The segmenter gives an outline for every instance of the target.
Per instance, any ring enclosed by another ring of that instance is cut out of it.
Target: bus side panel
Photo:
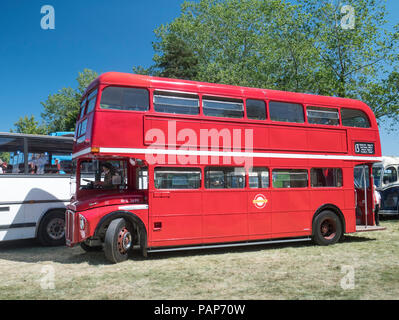
[[[143,113],[130,113],[127,111],[110,112],[110,110],[102,110],[96,113],[95,124],[95,132],[92,133],[92,142],[91,146],[104,147],[115,147],[116,141],[118,148],[143,148],[143,138],[142,134],[144,133],[143,117]]]
[[[321,188],[313,188],[311,194],[310,198],[311,204],[311,211],[313,215],[318,209],[324,205],[329,204],[336,206],[341,212],[345,212],[345,194],[350,190],[345,190],[342,188],[325,188],[319,187]]]
[[[26,187],[22,188],[25,193],[24,201],[26,201],[25,207],[25,214],[26,222],[29,223],[38,222],[41,217],[50,209],[58,208],[65,209],[67,203],[69,203],[71,196],[70,176],[44,177],[37,176],[29,179]]]
[[[70,200],[70,191],[69,176],[61,177],[53,177],[34,175],[36,176],[24,176],[2,177],[0,179],[0,218],[0,240],[9,240],[31,238],[35,237],[36,233],[36,228],[41,217],[51,208],[65,208],[65,204]]]
[[[309,208],[310,200],[310,191],[306,188],[301,189],[297,188],[291,189],[272,189],[271,205],[272,211],[272,229],[273,237],[279,237],[290,236],[311,234],[311,221],[312,219]]]
[[[23,204],[16,204],[7,203],[3,204],[0,204],[0,241],[12,240],[25,238],[24,235],[24,230],[21,228],[25,221],[24,208]],[[0,179],[0,194],[4,194],[3,191],[5,184],[3,184],[5,179]],[[0,201],[3,203],[5,202],[6,198],[2,196]]]
[[[197,190],[155,190],[150,192],[151,201],[150,204],[150,216],[149,221],[150,247],[199,243],[201,242],[202,228],[201,206],[202,200],[202,194]]]
[[[346,134],[346,130],[342,130],[334,129],[336,130],[320,129],[307,129],[308,149],[317,152],[347,152],[347,145],[346,141],[347,137]]]
[[[276,150],[283,150],[300,151],[307,150],[307,139],[305,130],[298,130],[298,128],[292,127],[287,126],[287,127],[282,126],[280,127],[271,127],[269,133],[270,131],[270,148]]]
[[[248,228],[249,236],[250,240],[263,239],[270,237],[272,228],[271,203],[270,190],[266,189],[253,189],[248,192],[248,198],[247,202],[248,210]],[[259,200],[263,200],[264,202],[259,202]]]
[[[245,189],[239,190],[235,189],[213,190],[208,189],[203,191],[203,241],[208,243],[215,242],[240,241],[248,239],[247,195]]]

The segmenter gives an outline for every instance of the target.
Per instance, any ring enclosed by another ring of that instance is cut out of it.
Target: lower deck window
[[[312,168],[311,171],[311,186],[314,187],[342,187],[343,183],[342,182],[342,169],[338,168]]]
[[[307,170],[301,169],[274,169],[272,172],[273,188],[306,188],[308,185],[308,174]]]
[[[200,188],[201,182],[201,173],[200,169],[194,168],[155,168],[154,177],[155,189],[196,189]]]
[[[249,177],[249,187],[252,188],[268,188],[269,186],[269,173],[268,168],[262,167],[255,167],[250,169],[248,173]]]
[[[220,189],[241,188],[245,188],[245,169],[241,168],[227,167],[209,167],[205,169],[205,187],[208,189]]]

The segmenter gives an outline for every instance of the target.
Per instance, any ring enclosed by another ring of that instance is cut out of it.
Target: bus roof
[[[74,140],[74,137],[69,135],[59,136],[44,135],[34,134],[16,133],[4,132],[0,132],[0,136],[8,136],[13,137],[11,136],[18,137],[25,137],[36,138],[53,139],[61,141],[69,141]]]
[[[390,165],[399,165],[399,157],[387,156],[382,156],[382,161],[375,164],[373,165],[378,166],[382,166],[384,167]]]
[[[162,89],[168,89],[179,88],[178,91],[183,91],[203,93],[218,95],[225,95],[234,97],[263,95],[267,99],[276,100],[293,101],[306,104],[315,104],[329,106],[354,107],[370,113],[372,111],[368,105],[359,100],[344,98],[286,91],[266,89],[236,86],[223,84],[218,84],[194,81],[149,76],[116,72],[106,72],[95,79],[88,87],[85,93],[90,91],[99,84],[127,86],[135,86]]]

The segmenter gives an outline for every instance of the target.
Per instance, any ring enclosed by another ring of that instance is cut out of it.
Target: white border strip
[[[85,149],[84,149],[76,153],[72,154],[72,158],[75,158],[80,156],[91,152],[91,148],[90,147]]]
[[[139,204],[137,205],[131,205],[119,206],[118,209],[121,210],[133,210],[148,209],[148,205],[146,204]]]
[[[117,153],[133,154],[155,154],[178,155],[208,156],[235,157],[264,158],[274,158],[297,159],[315,159],[338,160],[348,160],[371,161],[382,161],[382,157],[356,156],[333,155],[317,154],[301,154],[279,153],[248,152],[237,152],[215,151],[188,150],[178,149],[157,149],[125,148],[100,148],[98,152],[102,153],[119,154]],[[83,153],[86,149],[73,155],[75,157],[79,156],[81,152]]]

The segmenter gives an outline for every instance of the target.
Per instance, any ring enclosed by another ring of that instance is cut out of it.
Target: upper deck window
[[[97,90],[93,90],[89,95],[87,99],[88,101],[86,114],[87,114],[94,110],[95,105],[96,101],[97,94]]]
[[[87,97],[81,102],[80,113],[79,119],[82,119],[83,115],[84,116],[86,108],[87,102]]]
[[[181,114],[195,115],[199,114],[199,99],[197,95],[186,94],[182,93],[160,92],[155,92],[153,100],[154,106],[155,111],[164,113]]]
[[[266,118],[266,106],[265,102],[261,100],[249,99],[246,102],[247,117],[250,119],[257,120],[265,120]]]
[[[147,90],[138,88],[118,87],[106,87],[102,92],[100,105],[101,109],[127,110],[132,111],[145,111],[149,109],[149,94]]]
[[[78,126],[75,133],[76,142],[79,143],[83,142],[84,141],[87,127],[87,120],[88,120],[87,118],[81,122]]]
[[[311,124],[333,125],[339,125],[339,116],[338,109],[331,108],[311,107],[307,107],[307,114],[308,122]]]
[[[363,111],[354,109],[342,108],[341,111],[342,125],[345,126],[353,127],[368,128],[370,127],[370,123],[367,116]]]
[[[275,121],[288,122],[300,123],[304,123],[304,119],[303,106],[299,104],[280,102],[271,101],[269,104],[269,108],[270,116],[271,120]]]
[[[244,112],[243,101],[238,99],[220,98],[212,97],[203,97],[203,109],[204,115],[209,116],[221,117],[234,118],[243,118]]]

